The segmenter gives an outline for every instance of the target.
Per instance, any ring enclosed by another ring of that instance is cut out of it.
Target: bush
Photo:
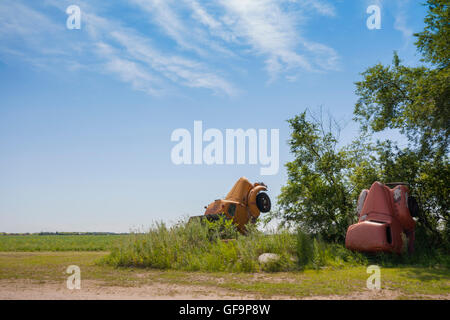
[[[413,265],[434,267],[439,266],[450,267],[450,255],[442,250],[429,247],[426,242],[417,241],[416,252],[412,255],[380,254],[364,254],[350,251],[340,244],[326,242],[317,236],[312,236],[299,229],[294,233],[284,230],[268,233],[264,233],[258,230],[255,225],[249,225],[245,236],[238,233],[231,221],[223,218],[215,222],[197,221],[188,222],[183,221],[169,228],[163,223],[156,223],[147,233],[135,233],[124,238],[121,244],[113,249],[109,255],[104,258],[103,262],[116,267],[144,267],[160,269],[170,269],[190,271],[225,272],[266,272],[297,271],[312,268],[317,269],[325,267],[340,268],[347,266],[351,266],[375,264],[383,266]],[[260,265],[258,257],[264,253],[274,253],[280,258]],[[419,233],[417,240],[421,237]]]
[[[299,228],[297,231],[297,244],[296,249],[298,265],[302,268],[303,268],[310,264],[312,260],[313,256],[313,251],[312,240],[310,236],[302,230]]]
[[[302,229],[298,229],[296,234],[297,242],[297,251],[298,265],[300,269],[311,268],[318,269],[322,267],[333,267],[337,268],[352,265],[366,265],[368,262],[367,258],[361,253],[353,252],[347,249],[342,245],[334,243],[329,243],[322,240],[319,236],[313,237],[304,232]]]
[[[103,262],[116,267],[144,267],[160,269],[172,269],[190,271],[229,272],[273,272],[302,270],[306,268],[317,268],[325,266],[339,267],[349,264],[361,264],[366,262],[360,255],[350,252],[342,246],[329,244],[317,238],[315,239],[300,230],[295,233],[284,230],[268,233],[264,233],[258,230],[255,225],[249,225],[245,236],[238,233],[234,224],[229,220],[222,218],[214,222],[196,220],[188,222],[183,221],[169,228],[163,223],[156,223],[147,233],[135,233],[113,249],[109,255],[104,258]],[[264,253],[273,253],[278,255],[279,259],[261,265],[257,258]]]
[[[230,220],[222,218],[212,223],[206,220],[201,221],[181,222],[171,228],[167,228],[164,223],[157,223],[146,233],[136,233],[121,245],[113,249],[109,255],[105,258],[104,262],[114,266],[125,266],[146,267],[162,269],[174,269],[192,271],[220,271],[243,272],[257,272],[262,270],[271,271],[286,271],[295,269],[290,258],[295,252],[295,239],[287,232],[280,232],[276,234],[265,234],[257,230],[255,226],[248,226],[246,236],[240,235]],[[261,266],[258,261],[259,255],[266,252],[276,253],[282,258],[275,264]]]

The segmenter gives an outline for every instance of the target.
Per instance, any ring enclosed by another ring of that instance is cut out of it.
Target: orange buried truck
[[[191,217],[194,218],[206,218],[211,221],[216,220],[223,216],[228,219],[232,219],[241,233],[245,233],[245,226],[249,223],[255,223],[261,212],[269,212],[271,208],[271,202],[269,196],[263,191],[267,191],[267,186],[261,182],[251,184],[247,178],[241,177],[235,184],[231,190],[224,199],[216,200],[205,207],[206,210],[203,216]]]
[[[408,186],[404,183],[399,183],[383,184],[379,182],[374,182],[369,190],[363,190],[358,198],[357,208],[358,222],[350,226],[347,231],[345,243],[346,247],[351,250],[363,252],[394,252],[400,254],[403,248],[403,242],[402,233],[405,234],[408,240],[408,250],[410,254],[414,251],[415,221],[413,217],[417,216],[418,212],[418,206],[416,201],[410,194]],[[394,186],[390,189],[388,185]]]

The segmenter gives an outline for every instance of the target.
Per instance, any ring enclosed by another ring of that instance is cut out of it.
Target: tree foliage
[[[358,194],[362,189],[367,188],[376,180],[384,182],[405,181],[409,183],[413,193],[418,199],[422,209],[419,216],[418,228],[431,245],[450,241],[449,196],[450,175],[449,152],[450,102],[449,53],[448,42],[449,36],[449,0],[428,0],[428,11],[423,32],[415,34],[417,47],[427,65],[412,67],[403,65],[395,52],[392,65],[376,64],[362,73],[363,80],[355,83],[358,100],[354,109],[354,118],[361,126],[361,135],[350,145],[338,148],[338,131],[331,130],[331,125],[325,131],[323,119],[312,116],[308,117],[306,112],[288,120],[292,130],[290,147],[295,159],[287,164],[288,182],[282,189],[277,216],[286,222],[296,222],[309,232],[321,234],[324,239],[339,241],[345,237],[345,231],[355,218],[355,202]],[[409,145],[402,149],[390,140],[371,143],[372,134],[393,128],[406,136]]]
[[[363,72],[363,80],[356,83],[356,93],[359,98],[354,110],[355,120],[360,122],[363,129],[378,132],[388,128],[397,129],[406,134],[413,147],[419,147],[421,152],[426,156],[432,156],[439,152],[441,157],[448,151],[450,120],[450,72],[449,68],[450,50],[448,46],[450,37],[449,0],[429,0],[427,3],[429,10],[425,20],[425,27],[423,32],[415,34],[418,39],[416,43],[418,49],[423,55],[423,61],[431,63],[431,66],[409,67],[403,65],[395,52],[392,66],[377,64]]]
[[[288,175],[288,184],[283,187],[278,203],[282,212],[281,218],[286,222],[299,222],[308,232],[321,235],[327,240],[343,240],[342,236],[348,224],[348,219],[352,206],[352,200],[349,196],[347,179],[345,172],[347,167],[346,158],[346,153],[337,149],[338,140],[336,136],[337,123],[330,121],[328,128],[325,128],[322,119],[316,119],[308,121],[306,111],[288,121],[293,131],[289,142],[291,151],[296,159],[286,164]]]
[[[419,67],[409,67],[402,65],[398,56],[395,52],[392,66],[376,65],[363,72],[363,80],[356,83],[356,93],[359,98],[354,110],[355,120],[361,123],[362,129],[366,131],[380,132],[386,129],[397,129],[406,135],[413,146],[420,147],[421,152],[428,154],[434,152],[441,152],[448,149],[450,120],[450,94],[449,69],[430,69],[423,66]]]
[[[356,92],[359,98],[354,110],[355,120],[359,121],[363,130],[370,133],[382,131],[387,128],[396,129],[405,134],[408,140],[408,147],[401,149],[391,141],[378,142],[378,167],[380,178],[384,181],[395,181],[399,180],[408,182],[421,203],[422,209],[419,219],[419,227],[431,242],[438,243],[449,237],[450,220],[449,215],[449,186],[450,182],[449,145],[450,111],[450,80],[449,59],[450,52],[448,44],[450,38],[449,15],[449,0],[428,0],[428,11],[423,32],[415,34],[417,48],[423,55],[422,61],[430,64],[426,66],[412,67],[404,66],[395,52],[392,66],[376,65],[363,72],[363,80],[356,83]]]
[[[450,15],[449,8],[450,2],[447,0],[435,0],[427,2],[428,9],[428,13],[425,19],[425,29],[420,33],[414,35],[419,38],[416,43],[418,49],[423,55],[423,61],[430,62],[435,65],[437,65],[441,68],[447,68],[450,60],[449,36],[450,32]]]

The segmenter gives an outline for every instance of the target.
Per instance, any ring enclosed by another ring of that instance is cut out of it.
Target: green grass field
[[[287,272],[282,265],[281,272],[268,272],[263,268],[231,271],[226,268],[209,268],[216,265],[212,255],[206,255],[203,261],[200,256],[177,270],[168,265],[161,269],[151,265],[152,261],[150,256],[145,255],[150,262],[148,266],[140,260],[135,264],[123,265],[111,264],[111,250],[125,250],[127,254],[131,252],[130,261],[143,255],[142,250],[148,241],[153,241],[160,246],[164,240],[160,234],[153,233],[154,238],[144,235],[56,235],[0,236],[0,282],[31,280],[40,283],[50,282],[63,284],[67,277],[66,270],[69,265],[77,265],[82,269],[82,280],[94,280],[104,286],[136,287],[150,284],[196,286],[209,287],[213,293],[217,289],[227,290],[239,296],[249,294],[264,298],[278,297],[295,298],[305,298],[313,296],[339,296],[367,294],[366,281],[369,276],[365,268],[374,261],[358,261],[326,264],[317,268],[308,268],[301,270],[289,267]],[[387,263],[381,265],[381,285],[385,292],[395,292],[395,299],[427,298],[450,299],[450,269],[444,265],[434,264],[430,266]],[[204,254],[207,250],[220,248],[216,253],[219,262],[221,252],[228,252],[230,261],[240,261],[233,255],[243,253],[239,246],[259,244],[256,248],[262,252],[274,251],[282,254],[285,247],[288,243],[293,254],[296,249],[294,241],[285,234],[279,237],[255,238],[240,238],[238,242],[219,244],[217,248],[205,247],[198,254]],[[201,266],[195,270],[189,270],[193,261]],[[174,253],[159,246],[158,252]],[[191,247],[188,251],[185,247],[185,252],[193,252]]]
[[[122,239],[128,237],[128,235],[0,235],[0,251],[28,252],[39,251],[108,251],[119,244]]]
[[[210,287],[213,293],[215,288],[226,289],[237,294],[254,294],[264,298],[270,298],[274,296],[284,296],[288,298],[305,298],[313,296],[320,296],[337,295],[342,296],[367,292],[366,283],[368,276],[365,266],[356,266],[337,269],[329,268],[299,272],[262,273],[256,274],[220,272],[191,272],[171,270],[159,270],[144,268],[116,268],[99,263],[108,252],[1,252],[0,257],[0,280],[32,280],[39,283],[52,282],[58,282],[63,283],[67,279],[66,268],[73,264],[80,266],[83,280],[95,280],[105,287],[115,286],[128,287],[133,287],[158,283],[164,285],[176,284],[181,285]],[[397,292],[396,299],[425,298],[438,298],[449,299],[450,287],[450,273],[448,269],[416,267],[402,267],[398,268],[381,268],[381,281],[382,289]]]

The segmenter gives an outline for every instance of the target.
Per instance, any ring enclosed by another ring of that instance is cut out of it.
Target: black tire
[[[256,204],[259,210],[264,213],[269,212],[271,208],[271,201],[269,197],[266,193],[262,192],[256,196]]]
[[[419,211],[419,207],[417,201],[414,197],[410,196],[409,198],[408,196],[408,208],[412,217],[418,217]]]

